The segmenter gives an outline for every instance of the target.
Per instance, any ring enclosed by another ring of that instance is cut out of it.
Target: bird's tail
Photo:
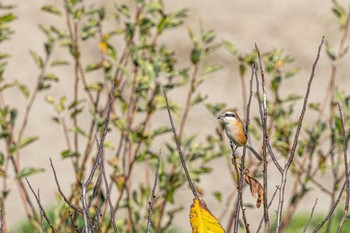
[[[262,158],[261,157],[255,149],[248,143],[247,143],[246,147],[250,149],[250,150],[255,156],[259,161],[262,161]]]

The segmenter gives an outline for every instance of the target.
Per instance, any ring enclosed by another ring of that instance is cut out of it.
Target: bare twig
[[[39,198],[36,194],[29,182],[27,178],[25,179],[30,189],[35,197],[36,200],[42,214],[45,219],[49,225],[52,230],[52,232],[56,233],[57,232],[50,221],[41,203]]]
[[[197,192],[192,181],[190,177],[189,172],[186,165],[183,154],[181,149],[180,144],[173,121],[169,105],[167,96],[165,91],[163,88],[163,92],[166,102],[167,109],[174,137],[181,162],[187,179],[189,183],[190,188],[192,192],[195,197],[199,197]]]
[[[349,207],[350,187],[350,182],[348,166],[347,155],[347,146],[345,133],[344,122],[341,107],[339,103],[338,104],[339,111],[341,123],[341,130],[343,143],[344,157],[345,174],[346,180],[345,182],[346,186],[346,193],[345,204],[344,209],[343,216],[340,223],[338,227],[337,233],[340,233],[344,224],[346,220],[346,216],[348,212]]]
[[[102,172],[103,180],[105,184],[105,189],[107,200],[110,210],[111,224],[112,222],[113,229],[115,233],[119,233],[118,232],[115,221],[114,212],[114,208],[111,200],[109,186],[108,181],[105,170],[104,163],[104,158],[105,157],[101,156],[101,168]],[[112,84],[112,86],[111,93],[113,93],[112,91],[114,91],[114,84]],[[112,100],[111,96],[110,97]],[[102,142],[102,139],[101,140]]]
[[[86,188],[90,184],[92,180],[96,170],[97,169],[99,164],[101,161],[102,154],[104,145],[104,142],[108,131],[108,127],[110,119],[111,107],[113,99],[114,89],[114,82],[112,82],[112,86],[109,97],[109,102],[106,119],[103,133],[99,143],[98,152],[96,158],[96,160],[92,169],[89,176],[84,185]]]
[[[318,232],[321,227],[330,219],[334,212],[334,211],[336,208],[338,204],[339,203],[346,186],[346,182],[345,181],[338,195],[338,197],[334,202],[330,209],[330,210],[327,215],[315,229],[312,233],[314,233]]]
[[[261,111],[261,103],[259,99],[259,107],[263,128],[263,139],[264,137],[263,144],[263,174],[264,200],[264,216],[265,228],[265,232],[269,232],[269,219],[267,199],[268,188],[267,179],[267,168],[266,147],[268,134],[267,131],[267,100],[265,86],[265,80],[263,68],[261,58],[260,52],[258,48],[257,44],[255,44],[255,48],[258,54],[259,67],[260,69],[262,84],[261,83],[263,95],[263,111]],[[259,86],[257,82],[257,91],[259,94]],[[258,93],[258,97],[260,100],[260,96]]]
[[[238,194],[237,200],[235,204],[234,219],[234,228],[233,233],[237,233],[239,229],[239,213],[240,207],[241,207],[244,224],[247,232],[250,232],[245,213],[245,209],[243,207],[242,188],[243,190],[243,178],[244,164],[244,160],[246,152],[246,148],[245,147],[243,148],[242,159],[239,169],[234,149],[231,146],[232,150],[232,155],[234,167],[238,178],[237,186]]]
[[[43,211],[44,210],[40,209],[40,215],[41,221],[41,225],[43,232],[44,233],[46,233],[46,230],[43,217]],[[39,202],[40,202],[40,197],[39,188],[37,193]]]
[[[4,210],[0,209],[0,233],[3,233],[4,231],[4,224],[3,211]]]
[[[84,226],[83,230],[85,233],[89,233],[89,222],[90,218],[89,216],[89,212],[86,200],[87,200],[86,193],[86,188],[83,181],[82,183],[81,181],[81,185],[82,191],[81,200],[83,208],[83,210]]]
[[[24,133],[28,123],[29,117],[30,114],[36,98],[39,91],[40,86],[44,77],[51,57],[52,51],[45,56],[45,59],[43,65],[37,78],[37,80],[33,91],[25,111],[22,123],[19,129],[19,131],[17,139],[17,143],[21,143]],[[17,180],[19,186],[20,192],[20,196],[28,217],[29,219],[33,218],[29,212],[27,206],[28,204],[32,212],[34,219],[38,220],[37,219],[37,215],[35,211],[32,203],[29,197],[29,195],[21,179]],[[10,155],[10,160],[14,168],[16,176],[18,174],[19,170],[19,152],[17,152],[17,160],[14,156]]]
[[[151,232],[150,231],[151,223],[151,218],[153,210],[153,206],[155,198],[155,192],[157,184],[158,178],[159,180],[159,176],[160,160],[161,152],[160,150],[158,157],[157,166],[155,176],[154,184],[152,190],[150,203],[149,201],[149,212],[147,226],[147,233]]]
[[[191,79],[189,90],[188,90],[186,102],[184,112],[182,116],[181,122],[180,125],[178,137],[180,142],[182,141],[182,138],[184,130],[185,125],[189,111],[190,108],[192,95],[195,89],[196,80],[199,67],[199,63],[194,66],[194,68]]]
[[[239,206],[241,207],[243,220],[246,230],[247,233],[251,232],[250,231],[249,226],[243,205],[243,197],[242,193],[243,185],[243,177],[246,151],[244,146],[243,150],[240,167],[240,171],[239,172],[236,166],[236,159],[234,153],[234,151],[232,151],[233,155],[232,154],[234,161],[237,175],[238,174],[239,174],[238,185],[238,198],[236,204],[236,209],[234,227],[234,232],[238,231],[239,210]],[[250,121],[250,109],[253,92],[252,90],[253,84],[254,71],[254,67],[252,65],[252,72],[249,84],[250,84],[250,89],[248,102],[246,108],[246,122],[245,126],[246,128],[246,132],[248,132],[249,125]]]
[[[270,143],[269,137],[267,133],[265,134],[264,135],[264,141],[266,142],[267,148],[269,151],[269,155],[270,153],[273,162],[281,174],[283,174],[283,169],[278,162],[274,154],[271,146]],[[263,109],[260,98],[259,81],[257,74],[257,71],[254,65],[252,67],[254,71],[255,76],[257,85],[257,94],[258,102],[260,117],[263,123],[264,119],[264,116]]]
[[[82,185],[83,187],[83,191],[86,190],[89,185],[90,184],[99,165],[102,166],[102,173],[106,187],[106,193],[108,204],[110,208],[111,221],[112,227],[113,225],[114,232],[118,232],[117,228],[116,227],[114,216],[114,210],[110,197],[110,193],[109,191],[107,178],[104,169],[104,164],[103,153],[104,143],[108,130],[109,121],[110,121],[111,108],[113,101],[113,96],[115,88],[114,81],[112,83],[112,87],[109,94],[109,100],[106,119],[103,133],[101,137],[100,142],[96,142],[98,143],[98,150],[95,162],[88,178],[84,184]],[[82,200],[83,202],[84,218],[89,215],[88,214],[87,209],[89,205],[85,204],[86,205],[84,208],[84,199],[86,203],[86,196],[85,199],[83,194]]]
[[[285,189],[287,181],[287,175],[290,167],[293,161],[297,145],[298,145],[298,140],[302,125],[304,116],[305,115],[308,99],[310,92],[312,82],[315,75],[315,70],[320,56],[320,52],[323,44],[324,42],[324,37],[322,37],[322,40],[319,46],[316,58],[312,68],[311,74],[309,79],[306,93],[304,99],[303,107],[300,115],[298,124],[294,139],[294,140],[291,151],[284,169],[281,180],[281,188],[279,192],[279,198],[277,214],[277,218],[276,233],[281,231],[280,230],[282,221],[281,222],[284,199],[284,197]]]
[[[70,219],[72,223],[72,224],[77,232],[78,233],[80,233],[80,231],[76,223],[75,222],[74,218],[70,210],[68,211],[69,213]]]
[[[318,120],[319,121],[324,113],[328,97],[329,99],[330,97],[330,102],[331,104],[334,100],[335,81],[338,68],[340,61],[340,60],[346,51],[347,49],[346,43],[348,36],[349,29],[350,15],[350,11],[348,11],[348,12],[345,25],[342,28],[342,32],[339,43],[337,51],[335,58],[332,63],[331,71],[331,75],[326,94],[323,96],[325,96],[323,101],[321,102],[323,103],[320,109],[321,109],[319,113]]]
[[[274,192],[268,205],[268,209],[269,209],[276,195],[278,190],[279,190],[280,187],[278,186],[276,186],[276,190]],[[259,233],[262,226],[262,224],[264,220],[264,216],[263,215],[260,221],[259,225],[256,232]]]
[[[30,112],[34,103],[39,90],[41,84],[46,72],[51,56],[52,52],[50,52],[46,57],[39,75],[38,76],[36,84],[31,97],[25,111],[25,115],[24,115],[22,124],[20,128],[17,141],[19,142],[17,143],[21,143],[22,138],[28,122]]]
[[[59,184],[56,172],[51,158],[49,158],[50,160],[50,164],[53,171],[56,184],[57,187],[60,194],[66,203],[72,208],[78,212],[82,214],[83,213],[82,209],[78,207],[68,200],[67,198],[61,189],[60,184]]]
[[[312,208],[312,210],[309,218],[305,227],[303,231],[303,233],[305,233],[308,227],[311,222],[315,208],[317,204],[318,200],[318,198],[316,198],[314,205]]]

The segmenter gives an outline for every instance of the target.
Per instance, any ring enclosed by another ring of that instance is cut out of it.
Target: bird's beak
[[[221,120],[223,117],[223,115],[221,114],[216,118],[219,120]]]

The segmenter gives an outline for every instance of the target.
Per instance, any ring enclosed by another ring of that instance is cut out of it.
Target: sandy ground
[[[190,43],[188,39],[177,38],[190,27],[197,27],[201,19],[206,28],[213,29],[217,32],[218,38],[231,41],[242,52],[250,52],[256,42],[262,52],[280,48],[295,58],[295,64],[302,71],[283,88],[287,93],[292,92],[303,93],[322,36],[337,48],[339,37],[337,22],[331,11],[331,1],[312,0],[308,1],[301,0],[287,1],[273,0],[247,1],[227,0],[198,0],[188,1],[184,0],[172,1],[164,1],[167,9],[172,9],[185,7],[190,9],[190,14],[185,27],[160,39],[166,42],[184,56],[188,56]],[[46,168],[46,173],[29,177],[34,189],[40,189],[41,199],[46,206],[54,202],[56,189],[49,166],[48,157],[52,157],[60,177],[63,188],[66,192],[72,180],[71,176],[72,172],[69,162],[60,160],[59,154],[64,142],[58,134],[59,128],[45,127],[51,124],[50,118],[54,111],[43,101],[45,94],[40,95],[30,117],[28,129],[26,135],[40,135],[41,140],[23,151],[21,166],[37,166]],[[29,49],[43,52],[41,47],[44,37],[37,27],[38,23],[59,25],[63,22],[56,22],[56,18],[41,12],[40,7],[44,4],[57,4],[62,5],[63,1],[45,0],[38,0],[29,2],[17,0],[10,0],[4,2],[17,4],[15,11],[19,18],[13,26],[16,32],[11,41],[1,44],[0,50],[10,52],[12,56],[6,71],[6,77],[18,79],[33,87],[38,72],[28,53]],[[238,73],[236,61],[224,50],[220,50],[211,58],[217,63],[223,65],[224,69],[214,74],[205,85],[201,88],[201,92],[207,94],[210,102],[225,102],[233,106],[237,106],[242,110],[240,85],[235,77]],[[324,94],[330,75],[330,63],[326,56],[325,52],[322,52],[311,96],[311,101],[319,100]],[[230,190],[234,188],[232,182],[227,173],[225,161],[219,160],[214,163],[212,167],[219,168],[225,165],[225,169],[214,169],[213,173],[204,179],[202,185],[206,187],[214,187],[220,190]],[[14,183],[10,183],[13,189],[7,202],[7,221],[9,225],[14,226],[24,217],[24,212]],[[214,130],[217,123],[204,109],[197,109],[189,114],[188,132],[202,127],[207,131]],[[177,216],[176,223],[183,226],[184,231],[188,232],[190,228],[188,222],[188,211],[191,201],[189,190],[182,190],[179,194],[179,201],[184,204],[186,212],[181,216]],[[324,195],[314,192],[305,199],[300,207],[302,211],[310,211],[316,197],[320,200],[316,211],[325,211],[328,207],[328,200]],[[342,61],[336,82],[345,88],[349,85],[349,80],[346,74],[346,68],[349,64],[348,56]],[[214,214],[218,215],[225,207],[223,203],[218,204],[208,192],[206,196],[207,204]],[[18,92],[9,92],[8,101],[24,110],[25,102]],[[50,91],[50,94],[58,96],[64,87],[64,83]],[[262,210],[253,210],[254,221],[261,218]],[[270,190],[271,194],[275,186],[279,184],[279,179],[272,179]],[[159,122],[166,122],[168,118],[164,116],[159,118]],[[252,114],[258,114],[257,106],[253,106]],[[60,71],[64,75],[70,74],[71,70]],[[312,119],[308,117],[305,124],[312,124]],[[106,0],[95,3],[112,4]],[[274,167],[268,175],[274,177]],[[88,60],[95,54],[86,54]],[[224,218],[223,223],[227,224]]]

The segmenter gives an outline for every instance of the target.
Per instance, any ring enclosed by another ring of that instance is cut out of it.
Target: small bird
[[[233,151],[237,149],[237,147],[244,146],[249,149],[250,149],[253,154],[255,155],[258,160],[262,161],[262,159],[258,153],[252,147],[247,139],[247,134],[246,129],[243,122],[241,120],[236,112],[231,112],[229,111],[225,113],[218,116],[217,118],[225,123],[225,131],[230,141],[230,145]],[[235,149],[234,150],[234,145],[236,145]]]

